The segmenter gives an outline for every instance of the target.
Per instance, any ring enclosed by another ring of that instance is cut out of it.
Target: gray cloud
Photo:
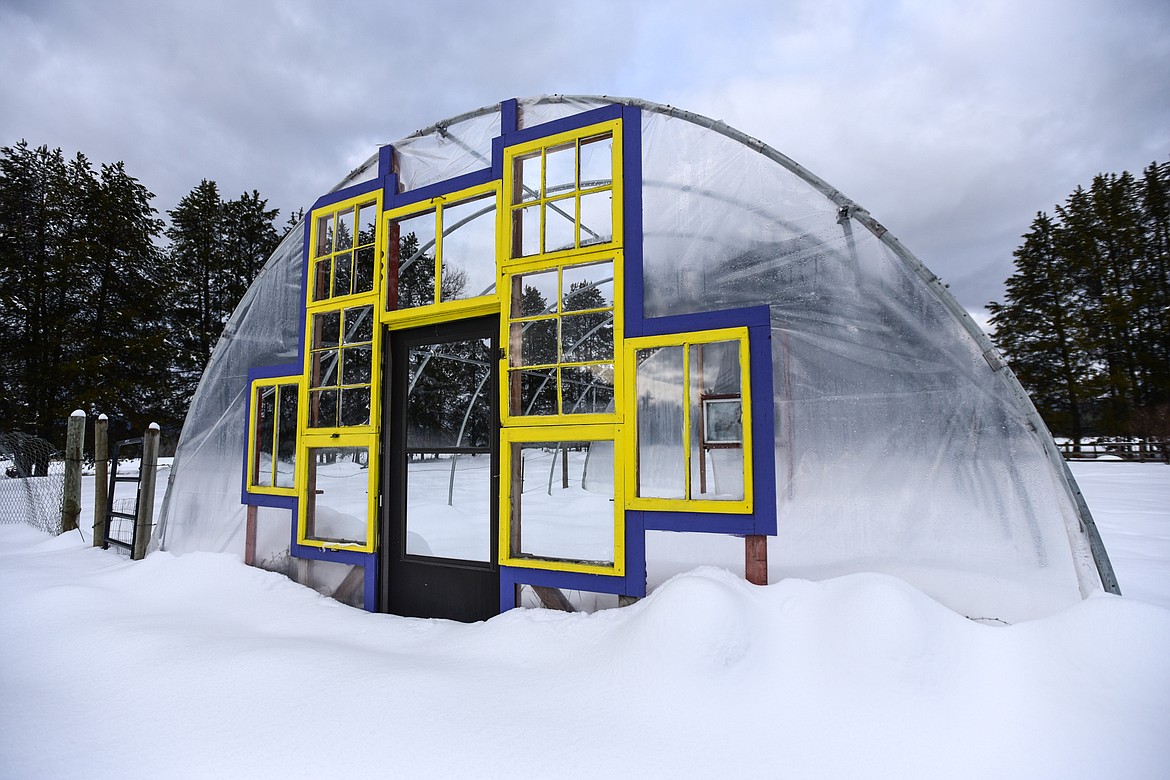
[[[255,187],[284,211],[306,205],[382,144],[453,114],[509,97],[552,92],[636,95],[724,119],[796,159],[863,204],[951,285],[961,302],[974,310],[998,295],[1011,268],[1011,252],[1036,211],[1050,208],[1098,172],[1138,169],[1170,154],[1170,8],[1155,0],[948,3],[812,1],[643,4],[610,2],[575,4],[538,2],[328,3],[285,0],[262,2],[0,2],[0,144],[27,140],[87,153],[96,162],[125,160],[129,170],[157,193],[156,206],[165,211],[202,178],[215,179],[229,196]]]

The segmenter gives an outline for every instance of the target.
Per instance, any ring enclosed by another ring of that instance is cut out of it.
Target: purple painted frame
[[[308,214],[324,206],[381,189],[385,211],[502,179],[504,149],[514,145],[616,119],[623,121],[624,255],[624,327],[627,337],[676,334],[726,327],[747,327],[749,335],[750,378],[753,404],[753,512],[746,514],[625,510],[626,573],[621,577],[500,565],[500,611],[516,607],[516,585],[525,584],[642,597],[646,590],[645,530],[749,535],[776,535],[776,503],[773,394],[770,318],[768,306],[649,318],[644,316],[641,113],[637,106],[612,104],[523,129],[518,127],[519,109],[516,98],[500,103],[500,135],[492,139],[491,166],[409,191],[400,193],[393,145],[379,148],[377,178],[341,189],[316,199]],[[245,446],[242,474],[242,501],[246,504],[290,509],[294,514],[290,552],[294,557],[364,566],[365,607],[369,612],[377,609],[378,554],[319,548],[297,544],[298,498],[247,493],[247,450]],[[298,363],[249,370],[244,428],[250,424],[251,384],[257,378],[299,377],[303,369],[310,230],[305,229],[303,252]]]

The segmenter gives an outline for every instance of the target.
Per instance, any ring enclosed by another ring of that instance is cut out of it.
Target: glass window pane
[[[493,421],[491,405],[492,389],[489,385],[493,359],[489,339],[470,339],[456,342],[410,347],[407,358],[409,373],[406,419],[407,448],[489,446]]]
[[[541,187],[541,155],[539,151],[515,159],[515,189],[513,203],[517,204],[538,199]]]
[[[557,270],[552,270],[513,277],[513,302],[511,316],[516,317],[538,316],[557,312],[558,278]]]
[[[355,256],[353,274],[353,293],[367,293],[373,291],[374,283],[375,251],[371,245],[357,250]]]
[[[369,346],[359,346],[357,347],[350,347],[343,350],[341,385],[371,384],[371,359],[372,351]]]
[[[373,306],[364,306],[344,309],[344,326],[345,330],[343,344],[349,344],[371,342],[373,337]]]
[[[332,253],[333,249],[333,216],[329,215],[318,219],[317,243],[315,257],[324,257]]]
[[[495,194],[443,207],[442,213],[443,230],[441,301],[458,300],[490,294],[495,290],[496,265],[496,223]]]
[[[742,424],[742,405],[739,399],[709,399],[704,402],[703,409],[703,424],[706,442],[714,444],[742,444],[743,439]]]
[[[557,381],[555,367],[546,369],[514,369],[509,372],[513,397],[512,402],[512,413],[516,415],[557,415]]]
[[[600,364],[581,367],[565,367],[561,369],[562,414],[597,414],[612,413],[614,392],[613,379],[614,374],[612,364]]]
[[[358,212],[358,222],[357,245],[362,246],[375,244],[377,211],[375,203],[360,205]]]
[[[403,309],[433,304],[435,300],[435,277],[436,216],[434,211],[396,221],[399,238],[397,250],[397,309]]]
[[[315,301],[328,299],[330,291],[330,274],[332,263],[330,259],[317,260],[314,265],[313,292],[313,300]]]
[[[370,387],[344,388],[340,391],[341,402],[340,421],[340,426],[357,426],[370,424]]]
[[[273,486],[273,435],[275,430],[276,412],[276,388],[272,386],[263,386],[257,389],[254,399],[256,406],[255,457],[252,468],[253,485],[261,486]]]
[[[576,155],[575,142],[565,145],[549,148],[546,152],[544,197],[548,198],[560,194],[571,191],[575,188],[576,176]]]
[[[334,347],[339,344],[340,328],[340,312],[334,311],[313,315],[313,336],[312,349]]]
[[[298,401],[298,390],[296,385],[287,384],[279,386],[278,404],[279,408],[277,439],[277,455],[275,480],[277,487],[295,487],[295,465]]]
[[[310,387],[329,387],[338,385],[338,364],[340,355],[338,349],[331,349],[311,352]]]
[[[335,256],[334,264],[333,287],[332,297],[338,297],[351,294],[352,275],[352,258],[350,252],[343,252]]]
[[[561,361],[565,363],[609,360],[613,360],[614,351],[613,336],[613,314],[609,310],[575,315],[566,315],[561,320]]]
[[[574,197],[568,197],[547,203],[544,208],[545,228],[544,252],[552,252],[575,248],[575,238],[576,206]]]
[[[337,411],[338,391],[334,389],[312,390],[309,395],[309,427],[335,427],[337,423]]]
[[[513,238],[512,257],[520,257],[533,255],[540,253],[540,242],[539,205],[533,205],[514,209],[512,213],[513,225]]]
[[[367,447],[324,447],[307,449],[309,459],[307,501],[305,516],[305,529],[308,538],[333,541],[364,543],[367,539],[369,480],[369,452]]]
[[[407,521],[406,554],[487,562],[491,560],[491,457],[489,453],[465,454],[441,454],[436,457],[409,461],[407,468]]]
[[[592,264],[568,266],[563,269],[563,285],[565,292],[565,299],[562,305],[563,311],[577,311],[591,309],[612,308],[614,304],[614,273],[612,261]]]
[[[580,188],[585,189],[612,184],[612,134],[600,137],[581,141],[580,150]]]
[[[725,437],[735,435],[742,441],[742,401],[741,397],[739,341],[690,345],[691,498],[710,500],[742,500],[744,496],[743,453],[741,444],[727,441]],[[718,428],[707,428],[713,422]]]
[[[587,562],[612,563],[614,558],[614,508],[612,442],[567,442],[512,443],[512,554],[516,555]]]
[[[685,488],[686,464],[684,442],[684,353],[681,345],[640,350],[636,353],[637,480],[639,497],[682,499],[686,497]]]
[[[606,190],[582,195],[580,199],[580,245],[585,246],[611,242],[613,238],[612,201],[612,190]]]
[[[511,323],[511,339],[510,362],[512,366],[531,365],[550,365],[558,362],[557,345],[557,318],[544,319]]]
[[[354,245],[354,213],[351,208],[337,214],[336,242],[335,251],[351,250]]]

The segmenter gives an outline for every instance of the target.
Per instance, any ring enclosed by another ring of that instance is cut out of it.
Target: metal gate
[[[144,439],[140,437],[120,441],[115,444],[112,451],[107,500],[105,511],[105,534],[101,545],[106,550],[112,546],[132,554],[137,542],[138,528],[137,520],[141,498],[141,478],[144,465]],[[140,467],[135,474],[118,474],[122,459],[128,456],[123,453],[124,448],[133,453],[134,447],[138,449]],[[124,494],[119,496],[117,490],[119,484],[134,484],[134,497],[132,503]]]

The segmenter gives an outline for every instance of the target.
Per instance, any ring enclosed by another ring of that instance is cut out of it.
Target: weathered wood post
[[[62,505],[61,532],[64,533],[77,528],[81,505],[81,468],[86,416],[83,410],[76,410],[71,415],[67,424],[67,439],[65,455],[65,481]]]
[[[767,537],[763,535],[746,535],[745,540],[745,578],[750,582],[756,585],[768,585]]]
[[[153,526],[154,500],[156,481],[160,428],[157,423],[150,423],[144,437],[140,477],[139,498],[132,554],[132,560],[140,560],[145,557]]]
[[[108,500],[108,468],[109,464],[108,439],[108,416],[102,413],[95,422],[94,460],[95,468],[95,488],[94,493],[95,499],[93,529],[93,547],[101,547],[105,544],[106,530],[106,515]]]

